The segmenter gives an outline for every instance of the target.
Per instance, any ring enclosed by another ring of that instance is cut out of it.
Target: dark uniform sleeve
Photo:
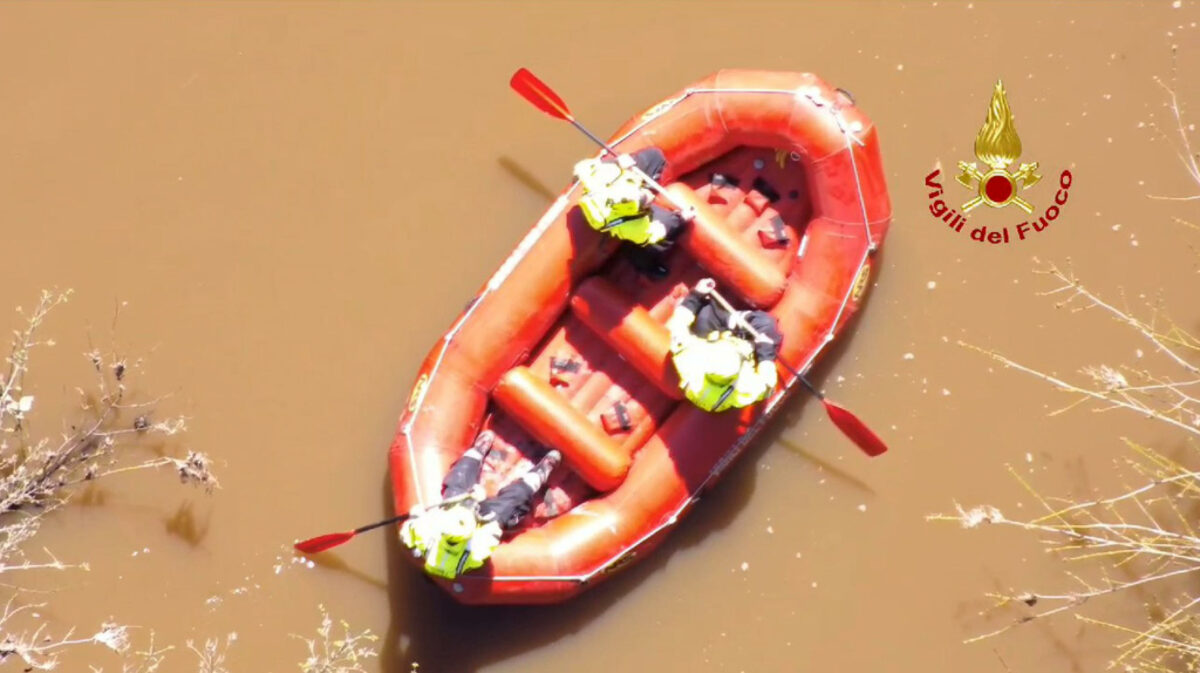
[[[689,310],[694,314],[698,314],[705,301],[705,296],[692,289],[680,304],[681,307]]]
[[[776,319],[768,313],[763,311],[751,311],[746,319],[754,329],[770,339],[770,343],[754,341],[755,356],[758,361],[772,361],[776,359],[778,352],[778,348],[782,342],[782,337]]]

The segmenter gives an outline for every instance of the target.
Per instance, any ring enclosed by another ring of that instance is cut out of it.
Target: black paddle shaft
[[[377,528],[391,524],[399,523],[407,519],[410,515],[408,512],[385,520],[358,528],[353,531],[355,535]]]

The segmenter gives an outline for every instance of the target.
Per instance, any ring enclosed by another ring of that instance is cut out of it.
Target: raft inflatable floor
[[[638,273],[622,253],[616,253],[596,275],[603,280],[587,279],[526,364],[530,378],[550,383],[568,406],[580,414],[592,428],[580,428],[580,434],[598,439],[608,438],[622,455],[630,458],[679,404],[690,404],[672,389],[674,372],[667,371],[656,381],[628,361],[586,321],[581,298],[611,306],[590,306],[585,308],[625,312],[624,301],[642,307],[657,323],[665,323],[675,306],[697,280],[710,274],[678,242],[667,257],[668,275],[653,281]],[[677,181],[690,187],[762,262],[774,265],[785,278],[789,274],[812,210],[802,163],[787,154],[768,148],[738,147]],[[548,449],[534,440],[521,421],[492,403],[487,424],[498,436],[486,463],[483,480],[490,493],[527,470]],[[556,471],[532,515],[526,518],[522,528],[533,527],[588,500],[597,493],[577,474],[564,466]],[[747,308],[732,291],[717,286],[739,308]],[[561,414],[567,411],[530,408],[533,414]],[[552,366],[565,363],[570,372]]]

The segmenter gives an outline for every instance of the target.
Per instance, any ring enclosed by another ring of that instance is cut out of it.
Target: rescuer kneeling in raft
[[[552,471],[562,461],[560,452],[552,449],[532,469],[499,490],[495,496],[485,499],[482,486],[478,484],[485,458],[495,438],[494,432],[488,430],[479,434],[473,446],[453,464],[443,482],[443,502],[426,509],[417,504],[410,511],[410,517],[400,529],[400,539],[416,556],[425,558],[424,570],[429,574],[449,579],[482,566],[498,546],[504,530],[516,527],[530,511],[534,495],[542,489]]]
[[[680,378],[680,386],[689,400],[702,409],[711,412],[720,412],[730,408],[742,408],[763,400],[773,392],[778,377],[775,361],[782,338],[774,317],[763,311],[731,312],[716,304],[710,294],[716,288],[713,279],[705,278],[698,282],[677,307],[667,323],[671,338],[673,361]],[[744,322],[760,334],[761,338],[753,337]]]
[[[661,278],[669,272],[662,262],[685,223],[695,218],[694,207],[678,213],[654,203],[655,195],[639,171],[655,181],[660,179],[667,164],[663,152],[655,147],[647,147],[632,154],[621,154],[614,160],[607,157],[601,159],[591,158],[580,161],[574,166],[574,174],[584,190],[578,204],[590,227],[632,245],[628,251],[630,262],[641,272],[653,278]]]

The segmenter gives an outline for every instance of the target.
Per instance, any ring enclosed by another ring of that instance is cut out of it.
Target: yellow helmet
[[[736,345],[728,338],[715,338],[710,337],[706,344],[704,362],[706,369],[705,377],[711,382],[718,385],[728,385],[734,381],[742,368],[742,357]]]
[[[469,539],[475,528],[476,522],[474,514],[471,510],[465,507],[454,507],[444,513],[444,518],[442,524],[442,538],[451,543],[462,543]]]

